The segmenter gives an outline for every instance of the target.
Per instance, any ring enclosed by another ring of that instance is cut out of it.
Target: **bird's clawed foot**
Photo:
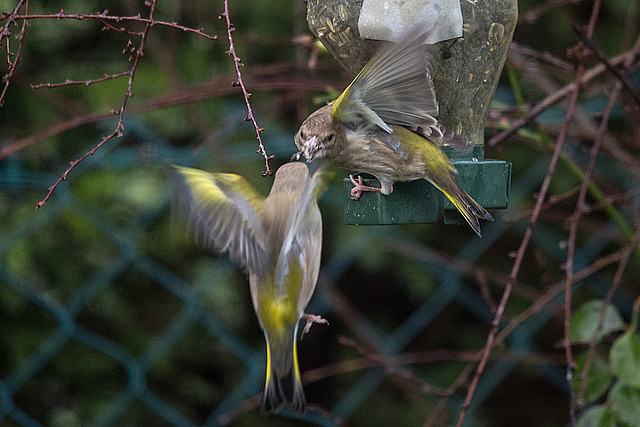
[[[301,316],[306,319],[306,323],[302,331],[301,336],[301,340],[303,336],[310,331],[311,326],[315,323],[322,324],[330,324],[327,320],[323,318],[320,315],[308,314],[305,313]]]
[[[350,195],[352,200],[358,200],[361,196],[363,191],[381,192],[381,188],[374,187],[368,186],[363,184],[363,179],[359,175],[357,180],[352,176],[354,175],[349,175],[350,179],[354,186],[351,190]]]

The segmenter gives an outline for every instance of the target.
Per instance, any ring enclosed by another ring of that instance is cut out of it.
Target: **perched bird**
[[[368,173],[379,179],[382,188],[364,186],[360,177],[358,181],[350,177],[355,186],[351,193],[353,199],[359,198],[362,191],[378,191],[387,196],[393,191],[393,182],[426,179],[439,189],[456,207],[475,232],[480,235],[479,218],[493,220],[492,216],[476,202],[459,186],[454,176],[457,171],[445,153],[430,140],[443,139],[443,129],[435,118],[439,114],[432,77],[432,57],[423,43],[429,33],[414,28],[399,43],[386,45],[375,54],[351,83],[336,100],[312,113],[302,124],[294,139],[299,151],[294,157],[304,155],[307,161],[325,160],[337,167]],[[468,145],[450,134],[444,138],[455,145]]]
[[[200,243],[219,252],[228,251],[231,259],[248,271],[253,305],[267,343],[267,359],[266,384],[261,403],[261,411],[266,414],[278,411],[284,404],[299,412],[305,412],[306,402],[302,387],[297,354],[297,342],[298,324],[313,293],[319,273],[322,238],[322,219],[316,200],[324,185],[326,172],[319,168],[311,175],[306,164],[301,162],[290,162],[278,168],[269,196],[264,199],[242,176],[225,173],[209,173],[195,169],[177,166],[171,176],[175,205],[181,213],[186,213]]]

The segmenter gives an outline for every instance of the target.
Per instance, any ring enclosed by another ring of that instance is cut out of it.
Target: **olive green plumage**
[[[286,405],[299,412],[306,410],[306,402],[302,387],[298,363],[296,342],[299,321],[314,291],[319,271],[322,240],[322,225],[321,216],[316,200],[323,186],[324,171],[320,169],[310,176],[306,163],[292,162],[278,168],[269,196],[264,198],[243,178],[235,174],[209,173],[194,169],[176,166],[171,178],[175,204],[179,213],[186,214],[198,240],[205,246],[220,252],[228,251],[231,259],[248,271],[253,305],[267,343],[267,363],[266,382],[261,404],[261,412],[269,414]]]
[[[393,183],[426,178],[449,198],[476,233],[480,236],[480,226],[478,218],[493,220],[490,214],[476,202],[459,186],[453,175],[457,172],[446,155],[432,140],[445,139],[450,143],[468,149],[465,142],[451,135],[443,136],[443,130],[437,121],[438,109],[432,77],[431,57],[423,43],[428,34],[413,28],[400,43],[386,45],[370,60],[352,82],[336,100],[312,113],[303,123],[295,137],[296,146],[308,161],[326,160],[334,166],[375,175],[380,181],[382,194],[387,195],[393,192]]]

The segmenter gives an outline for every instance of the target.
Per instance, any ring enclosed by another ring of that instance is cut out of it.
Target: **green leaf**
[[[584,398],[586,402],[593,402],[602,396],[609,388],[614,377],[607,363],[602,358],[597,355],[595,355],[592,361],[587,377],[587,386]],[[588,352],[586,352],[579,355],[575,361],[577,365],[577,374],[582,373]],[[573,379],[573,390],[575,395],[578,396],[582,381],[578,379]],[[574,378],[578,378],[580,376],[575,374]]]
[[[617,382],[614,386],[609,394],[608,403],[616,417],[620,421],[622,425],[626,426],[635,427],[640,426],[640,389],[636,387],[633,387]]]
[[[602,309],[602,300],[593,300],[582,305],[571,317],[569,331],[569,337],[571,341],[590,341],[592,337],[596,332]],[[610,305],[607,309],[601,330],[597,338],[597,343],[606,335],[611,332],[620,330],[624,328],[624,323],[621,316],[616,308]]]
[[[615,427],[615,417],[612,411],[606,405],[597,405],[588,409],[578,421],[575,427]]]
[[[638,335],[628,332],[617,339],[614,343],[610,351],[610,359],[612,370],[619,378],[622,383],[640,388],[640,338]]]

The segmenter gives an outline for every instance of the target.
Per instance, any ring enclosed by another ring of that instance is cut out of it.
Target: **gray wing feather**
[[[174,202],[174,212],[180,217],[187,217],[187,224],[194,230],[196,242],[205,247],[221,253],[228,252],[231,260],[254,274],[263,275],[268,264],[268,255],[265,243],[265,236],[259,212],[263,199],[243,178],[232,174],[212,174],[194,169],[174,166],[175,171],[170,175]]]
[[[432,132],[439,135],[437,124],[438,107],[432,77],[432,56],[426,51],[426,47],[423,43],[429,33],[414,27],[400,43],[386,45],[370,60],[353,82],[350,89],[353,97],[351,101],[355,104],[362,104],[375,112],[385,123],[411,127],[423,128],[426,133]]]

